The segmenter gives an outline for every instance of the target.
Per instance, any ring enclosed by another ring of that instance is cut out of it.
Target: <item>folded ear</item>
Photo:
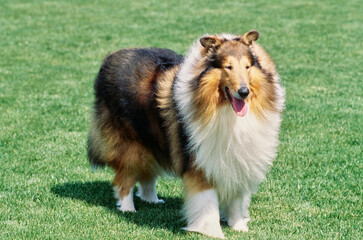
[[[259,38],[259,32],[255,30],[251,30],[253,31],[250,31],[244,34],[242,38],[242,42],[246,44],[247,45],[253,44],[251,43],[255,41]]]
[[[215,36],[211,35],[209,36],[205,36],[200,39],[200,42],[202,46],[208,50],[208,49],[213,48],[221,44],[221,41]]]

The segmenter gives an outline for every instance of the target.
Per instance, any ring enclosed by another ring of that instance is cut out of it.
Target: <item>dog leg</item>
[[[133,199],[133,190],[135,182],[135,178],[132,176],[128,176],[126,175],[126,171],[117,171],[114,180],[114,185],[115,196],[118,200],[116,204],[118,210],[122,211],[123,212],[136,212]]]
[[[249,210],[248,209],[250,205],[251,199],[251,193],[248,193],[243,195],[242,210],[242,214],[243,218],[250,220]]]
[[[220,224],[219,210],[217,193],[212,188],[196,194],[192,197],[186,201],[184,211],[187,221],[188,226],[182,229],[189,231],[198,232],[212,237],[224,239],[224,236]]]
[[[220,224],[219,206],[217,193],[207,181],[202,173],[193,171],[193,172],[186,173],[183,177],[183,181],[186,194],[185,198],[184,213],[185,217],[187,221],[187,227],[183,228],[184,230],[201,233],[212,237],[224,239],[224,236]]]
[[[250,194],[246,194],[242,197],[240,197],[233,200],[228,207],[227,213],[228,217],[228,225],[232,227],[233,230],[247,232],[248,230],[248,226],[247,224],[250,219],[249,216],[248,209],[250,202]]]
[[[116,187],[114,187],[115,194],[118,200],[116,204],[118,210],[122,211],[123,212],[136,212],[133,200],[133,187],[130,189],[129,194],[128,194],[121,199],[119,196],[120,196],[120,192],[123,190]]]
[[[193,232],[198,232],[212,237],[224,239],[224,237],[219,220],[219,216],[218,197],[216,191],[211,189],[198,193],[191,198],[186,201],[184,208],[184,213],[187,219],[188,226],[182,229]]]
[[[153,179],[153,180],[146,182],[144,182],[140,181],[140,184],[138,192],[136,194],[141,200],[152,203],[164,203],[164,200],[158,198],[156,191],[156,178]]]

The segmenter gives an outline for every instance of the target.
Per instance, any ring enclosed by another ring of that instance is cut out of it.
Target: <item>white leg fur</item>
[[[153,180],[153,181],[145,183],[140,183],[138,192],[136,194],[141,200],[152,203],[164,203],[164,200],[158,198],[156,191],[156,179]]]
[[[227,211],[228,217],[228,225],[232,227],[233,230],[247,232],[248,230],[248,226],[247,224],[250,219],[249,216],[248,209],[250,202],[250,194],[247,194],[242,197],[234,199],[230,204]]]
[[[220,224],[219,210],[218,201],[218,197],[216,191],[211,189],[198,193],[190,198],[186,200],[184,208],[184,213],[187,220],[187,227],[183,228],[185,230],[194,232],[198,232],[212,237],[224,239],[224,236]]]
[[[250,220],[249,210],[248,209],[250,205],[251,199],[251,193],[250,193],[243,195],[242,208],[242,214],[243,218]]]
[[[119,198],[119,193],[121,189],[114,187],[115,195],[118,200],[116,204],[118,210],[122,211],[123,212],[136,212],[133,200],[133,186],[130,190],[130,193],[122,199]]]

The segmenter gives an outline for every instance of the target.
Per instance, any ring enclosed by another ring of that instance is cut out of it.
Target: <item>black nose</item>
[[[243,99],[247,98],[248,94],[249,96],[249,90],[248,88],[244,86],[245,87],[241,87],[238,91],[238,93]]]

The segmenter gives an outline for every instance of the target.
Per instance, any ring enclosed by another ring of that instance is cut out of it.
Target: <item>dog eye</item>
[[[227,68],[225,69],[232,70],[232,66],[230,65],[228,65],[224,67]]]
[[[249,69],[251,67],[248,65],[247,64],[246,69]]]

